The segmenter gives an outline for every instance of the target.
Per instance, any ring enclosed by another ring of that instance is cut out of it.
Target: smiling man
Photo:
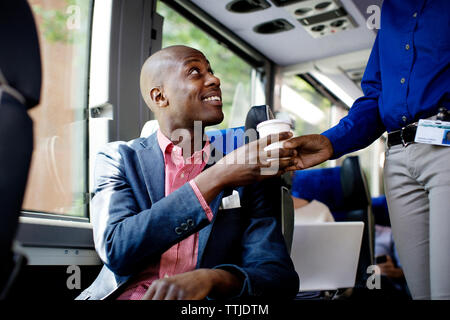
[[[212,165],[208,161],[215,147],[207,141],[195,141],[194,122],[201,121],[201,139],[205,127],[220,123],[223,119],[220,81],[213,73],[208,61],[200,51],[184,46],[172,46],[164,49],[151,56],[144,64],[141,73],[141,91],[145,101],[159,122],[159,130],[147,138],[141,138],[128,142],[109,143],[98,155],[95,171],[95,195],[92,201],[92,219],[96,249],[105,266],[93,284],[80,295],[77,299],[102,299],[106,297],[123,300],[150,299],[193,299],[259,296],[293,299],[298,291],[299,280],[287,251],[276,214],[279,204],[271,203],[259,181],[271,177],[261,174],[261,169],[270,167],[269,156],[262,148],[274,140],[291,137],[289,132],[257,140],[234,151]],[[280,149],[279,173],[292,164],[295,151]],[[228,197],[234,201],[222,201]]]

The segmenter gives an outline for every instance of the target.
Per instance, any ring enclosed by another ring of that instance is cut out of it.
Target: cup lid
[[[280,123],[281,124],[286,124],[290,126],[288,127],[291,127],[291,123],[285,120],[281,119],[270,119],[272,120],[267,120],[262,122],[257,125],[256,130],[260,130],[258,129],[264,126]]]

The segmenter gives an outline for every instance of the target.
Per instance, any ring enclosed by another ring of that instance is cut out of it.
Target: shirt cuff
[[[211,222],[213,218],[213,214],[211,209],[205,200],[203,196],[198,188],[196,184],[193,180],[189,181],[189,182],[202,207],[203,208],[208,219]]]
[[[251,296],[253,295],[253,291],[250,283],[250,279],[248,274],[244,269],[233,264],[222,264],[214,267],[211,269],[221,269],[237,275],[239,274],[243,279],[243,282],[242,287],[240,291],[236,296],[227,298],[230,300],[234,300],[245,297]],[[214,300],[212,297],[208,296],[205,298],[208,300]]]

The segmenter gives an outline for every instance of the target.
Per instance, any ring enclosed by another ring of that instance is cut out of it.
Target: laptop
[[[300,292],[309,291],[335,290],[343,288],[349,288],[354,287],[364,225],[364,222],[322,222],[320,223],[296,224],[294,227],[294,232],[291,253],[291,257],[300,279]]]

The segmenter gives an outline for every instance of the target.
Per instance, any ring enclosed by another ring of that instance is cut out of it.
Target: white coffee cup
[[[288,121],[279,119],[272,119],[259,123],[256,128],[259,133],[260,139],[272,134],[278,134],[284,132],[291,132],[291,125]],[[265,152],[266,151],[282,148],[283,141],[279,141],[274,143],[273,143],[264,148]]]

